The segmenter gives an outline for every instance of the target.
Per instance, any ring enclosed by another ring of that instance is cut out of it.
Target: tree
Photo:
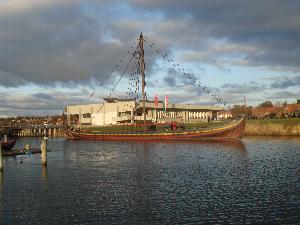
[[[243,105],[234,105],[232,109],[231,110],[231,115],[232,113],[233,117],[236,117],[246,114],[246,116],[247,118],[251,116],[252,116],[253,112],[253,107],[251,106],[249,106],[245,108],[245,106]]]
[[[273,107],[273,103],[270,101],[266,101],[262,103],[261,102],[260,107],[265,108],[269,108]]]

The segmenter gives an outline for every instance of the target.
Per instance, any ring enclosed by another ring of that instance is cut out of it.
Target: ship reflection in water
[[[174,142],[122,142],[76,141],[61,139],[49,139],[48,168],[41,167],[40,155],[22,156],[4,159],[4,172],[0,184],[0,224],[185,224],[189,223],[194,224],[252,224],[275,223],[294,224],[299,221],[300,199],[299,189],[300,147],[295,139],[267,139],[248,138],[241,140]],[[32,138],[19,139],[16,145],[23,146],[26,142],[38,147],[40,140]]]

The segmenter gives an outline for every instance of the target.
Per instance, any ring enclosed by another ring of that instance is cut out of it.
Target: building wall
[[[73,115],[78,115],[79,117],[79,121],[82,123],[80,124],[101,125],[116,124],[118,120],[119,115],[126,114],[130,115],[132,110],[134,110],[135,106],[135,102],[133,101],[124,101],[120,102],[112,103],[104,102],[106,103],[97,104],[81,105],[67,106],[67,110],[68,116]],[[84,118],[83,115],[86,114],[90,114],[90,118]]]
[[[124,120],[131,121],[133,113],[135,113],[134,117],[136,121],[137,120],[143,120],[142,109],[141,111],[142,106],[141,102],[127,101],[120,101],[111,103],[107,102],[99,104],[79,105],[72,106],[68,106],[67,109],[68,118],[72,115],[79,115],[79,123],[85,125],[105,125],[116,124]],[[185,104],[169,104],[166,112],[163,103],[159,103],[156,110],[154,103],[150,102],[146,102],[146,119],[159,122],[169,122],[173,121],[182,122],[195,122],[203,120],[207,120],[213,116],[213,112],[217,112],[222,110],[222,107],[210,106],[191,105]],[[90,117],[84,118],[88,114],[90,114]]]

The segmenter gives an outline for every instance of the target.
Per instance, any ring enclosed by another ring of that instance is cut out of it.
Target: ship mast
[[[144,123],[145,125],[146,121],[146,117],[145,102],[145,74],[144,72],[145,68],[144,55],[143,40],[143,36],[141,32],[139,41],[140,53],[140,70],[142,81],[142,91],[143,107]]]

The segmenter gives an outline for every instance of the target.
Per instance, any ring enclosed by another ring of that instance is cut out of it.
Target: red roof
[[[290,112],[295,112],[300,111],[300,104],[289,104],[283,108],[285,109],[283,110]]]
[[[257,115],[258,116],[264,116],[268,115],[272,113],[276,113],[281,109],[278,107],[273,106],[273,107],[264,108],[262,107],[258,107],[253,109],[253,114]]]

